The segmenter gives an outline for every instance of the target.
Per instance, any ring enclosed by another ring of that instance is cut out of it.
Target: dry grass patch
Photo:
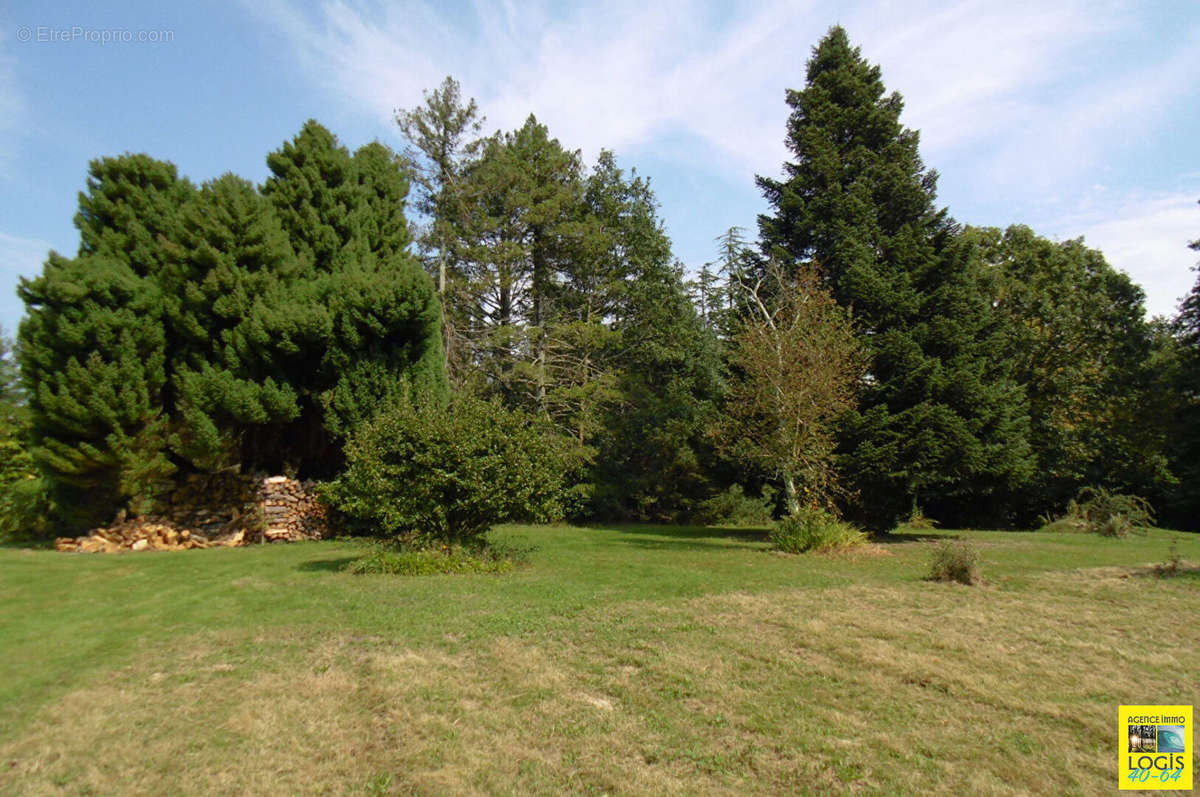
[[[385,793],[753,793],[855,791],[874,793],[1079,793],[1107,790],[1114,783],[1113,713],[1118,702],[1189,702],[1195,699],[1197,630],[1146,608],[1145,587],[1102,571],[1044,576],[1031,591],[963,590],[932,584],[712,596],[672,604],[633,602],[583,614],[574,633],[554,638],[502,637],[478,645],[411,648],[384,639],[343,637],[314,645],[301,635],[286,643],[293,661],[259,671],[228,657],[210,638],[76,690],[46,708],[24,734],[1,747],[5,787],[20,794],[304,793],[352,794],[370,786]],[[1198,608],[1195,594],[1176,590],[1163,595],[1181,608]],[[1127,592],[1128,600],[1110,601],[1112,590]],[[1137,661],[1139,678],[1128,678],[1129,662]]]

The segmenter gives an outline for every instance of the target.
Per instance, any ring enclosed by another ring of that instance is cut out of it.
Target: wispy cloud
[[[334,0],[309,13],[279,1],[254,5],[255,12],[285,32],[313,77],[340,99],[387,121],[395,107],[416,105],[422,91],[452,73],[479,99],[493,126],[512,128],[533,111],[566,143],[592,153],[603,146],[620,149],[652,148],[656,137],[680,131],[720,152],[723,167],[736,172],[775,172],[786,153],[782,143],[783,89],[802,85],[809,48],[840,12],[815,1],[770,0],[736,12],[697,0],[630,1],[555,7],[533,1],[520,4],[476,2],[465,11],[416,2],[395,6],[354,5]],[[885,67],[885,80],[908,98],[907,122],[924,130],[926,150],[935,156],[992,149],[999,163],[1037,142],[1045,164],[1079,163],[1096,155],[1079,140],[1124,99],[1141,109],[1185,82],[1196,55],[1185,55],[1122,77],[1121,85],[1089,85],[1073,64],[1085,50],[1132,23],[1129,3],[1074,0],[1059,3],[1023,2],[1005,4],[973,0],[953,5],[869,2],[852,7],[844,21],[869,58]],[[1085,91],[1066,84],[1083,78]],[[1153,87],[1140,96],[1133,86]]]
[[[418,105],[422,92],[452,73],[480,103],[490,129],[512,129],[534,112],[568,148],[581,148],[589,159],[603,146],[637,159],[649,156],[744,185],[756,174],[776,175],[786,156],[784,88],[801,88],[811,47],[832,23],[843,23],[869,60],[883,67],[885,84],[906,98],[905,124],[921,130],[925,161],[941,170],[944,194],[968,221],[979,221],[972,209],[984,206],[1057,235],[1085,235],[1146,285],[1154,312],[1167,311],[1181,282],[1163,275],[1179,271],[1179,260],[1147,239],[1137,255],[1138,228],[1176,235],[1181,218],[1177,203],[1169,213],[1132,185],[1107,202],[1108,215],[1085,216],[1078,197],[1104,178],[1105,167],[1159,128],[1168,109],[1195,95],[1194,76],[1200,73],[1200,15],[1182,15],[1172,40],[1129,56],[1132,45],[1155,41],[1143,5],[1132,0],[1015,0],[1001,5],[988,0],[893,2],[866,0],[851,5],[805,0],[772,0],[741,6],[698,0],[619,0],[565,4],[476,0],[453,6],[416,1],[390,6],[332,0],[305,12],[280,0],[251,4],[246,7],[283,33],[312,79],[340,103],[387,126],[395,108]],[[1132,262],[1164,264],[1147,272]]]
[[[1100,249],[1112,265],[1126,272],[1146,290],[1148,314],[1173,316],[1178,302],[1193,286],[1197,276],[1192,268],[1200,258],[1200,254],[1188,248],[1189,242],[1200,237],[1200,207],[1197,195],[1181,193],[1128,199],[1117,199],[1106,207],[1096,207],[1079,214],[1073,214],[1049,223],[1048,229],[1062,238],[1083,237],[1089,246]]]

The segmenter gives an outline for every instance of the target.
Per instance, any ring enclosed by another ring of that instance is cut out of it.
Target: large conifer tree
[[[171,259],[169,243],[178,236],[181,210],[193,197],[194,186],[178,176],[174,166],[140,154],[93,160],[75,219],[82,240],[74,260],[51,252],[40,277],[22,281],[18,292],[28,309],[19,331],[22,373],[29,395],[32,453],[40,469],[52,476],[59,504],[72,512],[71,522],[88,523],[104,517],[126,501],[136,510],[149,509],[175,469],[168,452],[169,421],[164,409],[172,399],[168,362],[175,343],[164,320],[179,305],[175,294],[165,294],[160,283]]]
[[[198,191],[170,165],[139,154],[93,161],[75,221],[81,232],[80,251],[73,260],[52,252],[40,276],[22,282],[20,292],[28,311],[20,330],[22,374],[28,389],[33,456],[58,493],[58,505],[76,510],[68,525],[102,522],[122,505],[137,513],[152,511],[177,472],[290,468],[322,476],[340,467],[340,439],[400,392],[412,390],[442,402],[448,393],[441,347],[439,303],[432,282],[408,252],[410,237],[404,210],[408,184],[401,161],[382,144],[369,144],[352,156],[322,126],[310,121],[296,138],[268,158],[273,174],[263,193],[231,174],[212,181]]]
[[[373,142],[351,155],[327,129],[311,119],[295,138],[267,157],[272,174],[263,187],[304,266],[289,304],[274,321],[285,328],[296,329],[303,339],[317,333],[320,343],[305,350],[306,374],[297,378],[302,417],[297,441],[306,460],[324,459],[336,467],[335,441],[370,416],[398,390],[414,389],[441,402],[448,393],[441,343],[440,307],[433,284],[407,249],[410,238],[403,211],[409,185],[400,161],[386,147]],[[313,306],[323,308],[314,316],[308,312]],[[328,327],[312,328],[324,318]]]
[[[759,183],[774,212],[760,217],[761,244],[767,256],[817,264],[837,302],[851,309],[857,329],[871,357],[869,372],[860,389],[860,409],[847,417],[842,434],[843,472],[859,490],[858,520],[880,528],[920,503],[939,513],[954,515],[1028,477],[1031,469],[1023,395],[996,354],[999,345],[971,250],[957,241],[958,226],[935,203],[936,172],[926,169],[918,153],[918,134],[900,124],[902,101],[898,94],[886,94],[879,68],[866,62],[841,27],[834,27],[814,49],[803,90],[786,93],[790,108],[787,143],[792,155],[781,180],[759,177]]]

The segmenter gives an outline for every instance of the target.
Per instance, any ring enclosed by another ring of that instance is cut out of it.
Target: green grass
[[[340,572],[364,548],[352,542],[100,556],[0,549],[0,794],[314,793],[318,794],[569,793],[1095,793],[1115,790],[1117,704],[1199,703],[1200,536],[1152,532],[1124,540],[1077,534],[925,531],[898,535],[861,553],[792,556],[769,552],[764,532],[654,527],[595,528],[505,527],[496,535],[508,544],[533,548],[529,563],[508,574],[400,577]],[[952,535],[971,539],[980,550],[984,587],[926,582],[933,541]],[[1175,578],[1155,578],[1150,566],[1167,559],[1172,537],[1186,565]]]

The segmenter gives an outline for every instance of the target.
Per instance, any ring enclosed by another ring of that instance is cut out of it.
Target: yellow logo
[[[1119,788],[1123,790],[1190,790],[1193,786],[1193,707],[1180,705],[1168,706],[1123,706],[1119,706],[1118,727],[1118,758]]]

